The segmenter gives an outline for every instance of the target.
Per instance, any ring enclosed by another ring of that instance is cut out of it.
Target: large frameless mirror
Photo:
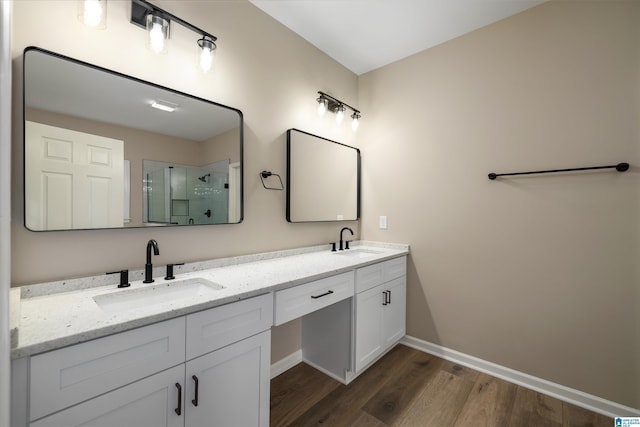
[[[356,148],[349,146],[296,129],[289,129],[287,133],[287,200],[286,213],[288,222],[312,222],[357,220],[360,216],[360,151]]]
[[[173,90],[35,47],[28,47],[24,53],[24,117],[25,227],[34,231],[239,223],[242,219],[243,208],[242,171],[243,143],[243,116],[239,110]]]

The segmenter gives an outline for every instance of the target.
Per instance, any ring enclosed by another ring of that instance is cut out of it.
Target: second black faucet
[[[340,233],[339,250],[348,249],[349,249],[349,244],[348,240],[346,243],[346,247],[343,247],[343,233],[346,229],[347,230],[351,233],[352,237],[354,235],[353,231],[349,228],[347,227],[345,227],[341,229]]]
[[[145,279],[144,279],[143,283],[150,283],[154,282],[152,274],[153,267],[151,261],[151,252],[153,248],[153,254],[157,256],[159,253],[158,243],[153,239],[148,241],[146,249]]]

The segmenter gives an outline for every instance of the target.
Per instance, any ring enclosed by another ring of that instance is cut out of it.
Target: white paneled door
[[[50,230],[119,227],[123,226],[124,158],[124,145],[123,141],[28,121],[25,124],[25,215],[27,227],[32,230]]]

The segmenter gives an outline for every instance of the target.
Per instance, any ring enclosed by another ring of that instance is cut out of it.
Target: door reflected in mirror
[[[242,220],[242,194],[243,118],[239,110],[160,86],[35,47],[28,47],[24,53],[24,108],[25,226],[32,231],[138,227],[153,225],[192,225],[238,223]],[[154,196],[151,205],[148,179],[158,170],[147,167],[175,168],[172,178],[161,183],[157,177],[153,184]],[[172,106],[173,112],[152,108],[154,102]],[[197,181],[204,175],[206,181]]]
[[[296,129],[289,129],[287,133],[287,202],[286,213],[288,222],[309,222],[355,220],[360,218],[360,153],[359,149]]]

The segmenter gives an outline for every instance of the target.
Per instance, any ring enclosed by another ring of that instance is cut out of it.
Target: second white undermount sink
[[[358,258],[364,258],[383,253],[384,252],[370,249],[358,248],[353,249],[348,249],[340,251],[335,252],[333,254],[347,257]]]
[[[136,288],[131,288],[106,294],[96,295],[93,298],[96,303],[104,312],[111,313],[115,313],[138,309],[156,305],[179,301],[196,299],[200,297],[207,297],[224,288],[222,285],[202,278],[189,278],[189,279],[170,281],[164,281],[148,286]]]

